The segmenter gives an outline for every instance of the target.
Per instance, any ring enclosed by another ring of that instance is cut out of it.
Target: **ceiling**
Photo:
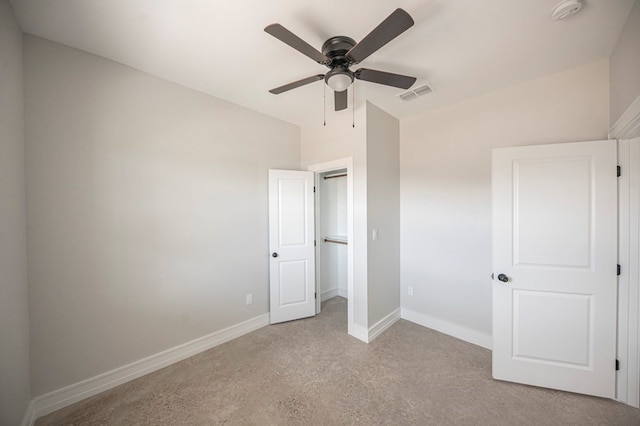
[[[534,78],[609,57],[635,0],[584,0],[580,13],[561,21],[553,21],[549,13],[558,0],[400,0],[394,2],[363,0],[326,0],[321,2],[305,0],[55,0],[12,0],[13,7],[23,31],[101,56],[197,90],[296,124],[322,123],[324,83],[318,82],[278,95],[268,93],[269,89],[316,74],[324,73],[327,69],[263,31],[268,24],[278,22],[318,49],[328,37],[347,34],[358,42],[397,7],[405,9],[414,19],[415,25],[357,66],[411,75],[418,78],[414,88],[429,82],[435,92],[411,101],[403,101],[398,96],[403,90],[360,81],[356,82],[356,108],[369,100],[398,118],[405,117]],[[334,112],[332,94],[327,86],[327,120],[334,114],[351,114],[350,110]]]

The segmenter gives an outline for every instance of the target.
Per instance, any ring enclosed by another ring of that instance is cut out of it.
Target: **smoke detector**
[[[568,17],[578,12],[582,7],[582,0],[562,0],[555,5],[552,9],[551,16],[554,20],[560,20]]]

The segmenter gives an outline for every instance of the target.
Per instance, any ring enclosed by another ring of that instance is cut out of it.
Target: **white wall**
[[[302,126],[301,131],[301,162],[304,170],[308,166],[349,157],[353,157],[354,203],[354,239],[353,243],[354,255],[354,292],[353,296],[354,310],[354,325],[365,331],[368,327],[367,304],[367,176],[366,153],[366,107],[356,108],[355,115],[355,129],[352,125],[352,113],[351,109],[338,112],[327,110],[327,125],[323,126],[319,115],[319,124],[314,126]]]
[[[610,91],[611,89],[610,125],[613,125],[634,100],[640,96],[640,1],[636,1],[631,11],[623,28],[618,41],[610,58]]]
[[[369,102],[367,108],[367,200],[368,246],[368,319],[370,327],[400,307],[400,219],[399,120]],[[372,240],[372,233],[375,228],[379,237],[376,241]]]
[[[494,92],[447,107],[427,112],[402,120],[400,135],[401,205],[401,286],[403,316],[410,311],[413,318],[426,323],[443,325],[461,335],[485,336],[484,341],[490,341],[491,313],[491,150],[500,147],[606,139],[609,113],[608,64],[605,60]],[[414,287],[414,297],[407,296],[408,286]]]
[[[26,261],[25,193],[25,180],[23,90],[22,34],[8,1],[0,0],[0,425],[20,424],[31,398],[29,366],[29,330]]]
[[[266,116],[168,82],[99,57],[32,36],[25,36],[25,102],[27,161],[27,205],[33,392],[38,396],[268,312],[268,239],[267,170],[271,168],[299,168],[299,127]],[[245,306],[245,295],[253,292],[254,305]]]

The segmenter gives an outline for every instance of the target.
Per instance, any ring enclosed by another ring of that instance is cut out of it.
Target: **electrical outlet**
[[[253,294],[247,294],[246,297],[246,305],[250,305],[253,304]]]
[[[414,291],[413,287],[409,286],[408,289],[408,296],[412,296],[414,295]]]

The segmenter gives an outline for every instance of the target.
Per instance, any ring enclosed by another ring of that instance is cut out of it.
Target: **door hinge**
[[[314,292],[314,299],[317,299],[317,292]]]
[[[621,166],[617,166],[617,177],[620,177],[621,175]]]
[[[314,194],[316,192],[316,188],[314,185],[313,190]]]
[[[620,370],[620,363],[618,359],[616,359],[615,362],[615,370],[618,371]]]
[[[314,240],[314,248],[316,245],[316,240]]]
[[[617,275],[620,276],[621,274],[621,266],[619,263],[617,266]]]

